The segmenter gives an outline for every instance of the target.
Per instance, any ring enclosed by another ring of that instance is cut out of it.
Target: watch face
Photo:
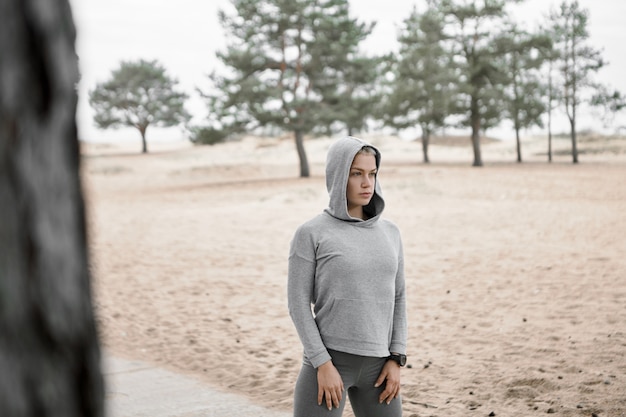
[[[401,366],[405,366],[407,358],[407,356],[403,354],[394,354],[389,357],[389,358],[397,363]]]

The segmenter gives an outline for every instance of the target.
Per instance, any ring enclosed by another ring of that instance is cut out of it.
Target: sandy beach
[[[523,142],[524,164],[515,163],[514,142],[492,142],[483,144],[484,168],[473,168],[469,138],[461,145],[454,141],[432,142],[430,166],[421,163],[421,144],[392,138],[364,136],[380,148],[383,158],[379,177],[387,204],[384,216],[399,225],[404,241],[409,311],[409,366],[402,371],[404,417],[525,416],[552,414],[559,416],[626,416],[626,138],[580,140],[580,164],[572,164],[567,140],[557,140],[555,162],[546,164],[545,139],[531,138]],[[94,294],[103,348],[121,357],[142,360],[198,378],[226,391],[246,395],[252,402],[282,411],[291,409],[293,387],[301,362],[301,346],[287,312],[286,281],[288,244],[297,226],[325,209],[324,160],[331,139],[308,139],[305,144],[312,172],[311,178],[298,178],[298,159],[292,139],[248,139],[204,148],[185,143],[149,144],[151,154],[140,155],[140,142],[132,139],[122,145],[82,144],[83,178],[87,201]]]

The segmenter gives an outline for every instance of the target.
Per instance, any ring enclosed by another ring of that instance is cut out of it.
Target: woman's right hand
[[[318,390],[318,405],[322,405],[323,399],[325,397],[326,404],[329,410],[331,410],[333,405],[338,409],[342,398],[344,387],[342,379],[338,371],[330,360],[319,366],[317,370]]]

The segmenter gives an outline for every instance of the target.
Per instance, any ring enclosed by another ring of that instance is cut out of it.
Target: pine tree
[[[570,125],[570,132],[572,147],[572,157],[573,163],[578,163],[577,136],[576,131],[577,111],[583,100],[582,92],[589,87],[597,87],[592,83],[591,74],[597,71],[604,66],[604,62],[599,51],[584,43],[589,37],[587,26],[589,14],[587,10],[580,7],[578,1],[569,2],[562,2],[558,11],[553,11],[550,15],[554,36],[557,41],[555,47],[559,52],[559,58],[558,63],[562,78],[562,99]]]
[[[357,98],[362,78],[354,76],[358,71],[359,56],[357,46],[372,29],[349,17],[348,0],[231,0],[236,13],[230,14],[220,10],[220,21],[230,39],[228,48],[217,55],[227,69],[227,75],[212,74],[214,89],[204,94],[211,112],[209,122],[226,133],[250,131],[263,126],[273,126],[293,133],[300,162],[300,176],[309,177],[309,168],[303,140],[305,134],[318,130],[330,129],[334,122],[344,123],[349,128],[357,128],[366,113],[361,110],[355,117],[348,112]]]
[[[536,125],[541,127],[543,123],[541,118],[545,111],[545,105],[543,99],[546,93],[546,86],[540,80],[539,70],[543,64],[551,49],[551,43],[548,37],[537,34],[531,34],[522,30],[516,24],[511,24],[499,40],[498,47],[504,52],[502,65],[508,69],[508,85],[505,91],[505,101],[508,116],[513,123],[516,139],[517,162],[522,163],[522,157],[520,135],[520,130]]]
[[[380,74],[381,58],[364,54],[358,47],[371,33],[375,24],[366,24],[358,21],[350,16],[348,0],[329,0],[320,7],[315,15],[313,27],[315,42],[310,44],[311,68],[310,74],[312,82],[322,99],[320,110],[321,129],[327,134],[346,128],[348,135],[367,129],[367,120],[375,113],[373,105],[379,101],[379,93],[376,87]],[[330,78],[327,71],[332,71]]]
[[[508,3],[516,2],[516,0],[487,0],[483,2],[442,0],[442,8],[446,21],[447,31],[451,39],[452,51],[459,74],[459,88],[461,95],[459,108],[466,108],[464,124],[469,125],[472,131],[471,138],[474,156],[473,166],[483,166],[480,147],[480,131],[499,124],[502,105],[502,89],[505,82],[504,69],[496,65],[504,52],[494,47],[502,33],[504,20],[507,15],[505,7]]]
[[[545,60],[547,67],[545,70],[545,75],[547,79],[545,103],[548,118],[547,122],[548,138],[548,147],[547,152],[548,158],[548,162],[552,162],[552,123],[553,113],[561,100],[561,90],[556,86],[557,81],[554,67],[558,61],[559,53],[554,47],[554,44],[559,40],[554,38],[555,34],[553,32],[542,29],[543,36],[549,39],[551,47],[543,52],[546,53]]]
[[[420,126],[422,133],[422,141],[423,159],[425,163],[429,162],[428,148],[431,134],[434,130],[445,125],[445,120],[449,116],[456,91],[455,86],[456,77],[452,68],[449,55],[444,48],[445,37],[443,19],[435,1],[430,1],[427,10],[420,15],[415,7],[411,14],[404,22],[398,38],[400,48],[393,71],[394,77],[385,104],[384,116],[387,124],[399,129]]]

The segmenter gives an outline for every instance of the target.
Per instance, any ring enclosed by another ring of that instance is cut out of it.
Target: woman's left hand
[[[374,386],[378,387],[385,383],[385,388],[378,398],[380,403],[386,402],[388,405],[393,399],[398,397],[400,393],[400,380],[401,368],[399,364],[392,360],[388,360],[385,364]]]

